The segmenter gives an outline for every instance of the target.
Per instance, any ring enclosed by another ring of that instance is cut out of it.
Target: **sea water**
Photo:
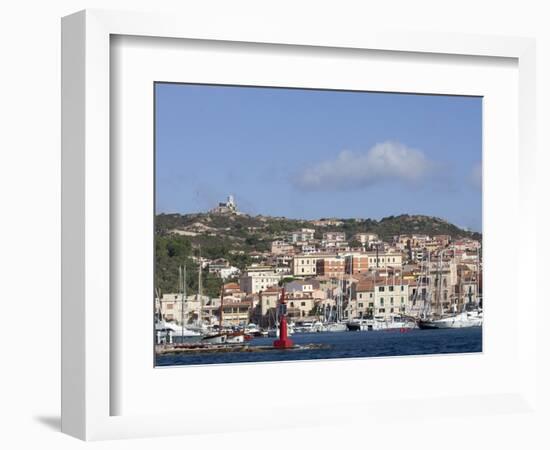
[[[290,336],[296,345],[313,344],[324,344],[329,348],[323,348],[299,350],[273,350],[254,352],[215,353],[201,354],[168,354],[155,356],[157,366],[182,365],[193,365],[260,362],[277,361],[310,360],[344,358],[381,357],[413,355],[430,355],[456,353],[473,353],[482,351],[482,327],[472,328],[432,330],[424,330],[416,329],[406,330],[326,332],[320,333],[298,333]],[[274,338],[255,338],[247,343],[252,346],[271,346]]]

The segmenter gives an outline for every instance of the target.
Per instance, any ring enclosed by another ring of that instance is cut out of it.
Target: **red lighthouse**
[[[286,316],[287,314],[287,308],[285,296],[285,291],[283,287],[279,305],[279,315],[280,319],[279,328],[279,339],[275,340],[273,344],[275,348],[284,349],[292,348],[294,345],[293,341],[288,337],[288,332]]]

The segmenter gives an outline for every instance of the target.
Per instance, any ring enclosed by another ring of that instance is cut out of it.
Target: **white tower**
[[[232,209],[235,209],[236,205],[235,204],[233,195],[229,195],[228,198],[227,206]]]

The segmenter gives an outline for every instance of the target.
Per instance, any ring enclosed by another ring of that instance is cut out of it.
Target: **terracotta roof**
[[[394,285],[398,286],[402,284],[403,285],[412,286],[416,285],[416,282],[412,280],[407,280],[399,278],[395,278],[395,284],[392,276],[387,278],[378,278],[376,281],[376,286],[390,286]],[[374,287],[374,283],[371,277],[370,279],[364,279],[358,282],[356,288],[357,291],[372,291]]]
[[[264,290],[263,293],[277,293],[281,290],[280,289],[277,285],[273,285]]]
[[[249,301],[231,302],[225,302],[225,300],[223,306],[225,307],[235,307],[242,306],[249,307],[251,306],[251,302]]]

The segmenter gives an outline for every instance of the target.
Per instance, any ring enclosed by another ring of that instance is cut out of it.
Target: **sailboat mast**
[[[441,300],[442,296],[442,292],[443,288],[442,289],[443,282],[442,284],[443,278],[442,274],[443,268],[442,258],[442,254],[441,251],[439,256],[438,273],[438,300],[439,314],[442,315],[443,311],[443,305]]]
[[[220,306],[219,325],[219,329],[220,333],[222,331],[223,323],[223,318],[224,298],[224,291],[223,284],[221,288]]]
[[[481,274],[480,272],[481,268],[480,261],[480,256],[479,247],[476,248],[477,258],[477,263],[476,284],[476,302],[477,306],[479,306],[480,296],[480,278]]]
[[[199,258],[198,262],[199,266],[198,271],[199,269],[198,276],[198,294],[199,298],[198,323],[202,325],[202,270],[202,262],[201,249],[199,245]]]
[[[377,272],[375,269],[373,279],[373,300],[372,319],[374,320],[376,304],[376,280]]]
[[[180,319],[181,327],[181,334],[182,340],[183,342],[184,330],[184,306],[183,283],[184,285],[182,278],[182,269],[181,264],[178,268],[178,290],[181,297],[181,309],[180,311],[181,315]]]
[[[186,264],[184,264],[183,271],[183,293],[182,302],[183,300],[182,307],[182,314],[183,324],[185,324],[185,306],[187,298],[187,294],[186,269]]]

